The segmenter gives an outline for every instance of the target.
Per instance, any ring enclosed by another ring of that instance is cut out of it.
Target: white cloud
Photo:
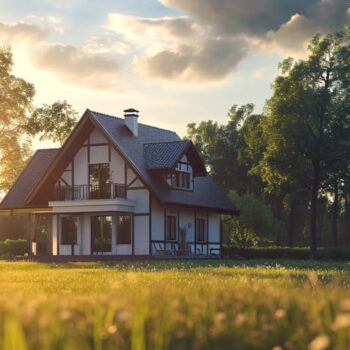
[[[13,44],[26,42],[35,43],[40,42],[46,38],[48,34],[46,31],[35,25],[20,22],[11,24],[0,23],[0,43],[4,45],[9,45]]]
[[[23,23],[8,24],[0,23],[0,44],[11,45],[14,49],[21,44],[21,50],[16,52],[22,52],[26,51],[35,69],[49,71],[55,73],[58,78],[76,85],[80,85],[95,88],[108,88],[116,83],[118,73],[122,67],[116,57],[116,52],[125,52],[125,47],[121,44],[107,40],[101,40],[93,39],[87,42],[86,46],[78,47],[70,45],[50,44],[48,40],[49,29],[43,29],[38,25]],[[53,17],[48,21],[52,21]]]

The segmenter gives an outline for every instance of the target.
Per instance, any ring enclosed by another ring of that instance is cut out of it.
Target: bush
[[[28,240],[19,239],[15,240],[7,239],[4,241],[0,241],[0,256],[5,257],[13,257],[19,255],[24,255],[24,254],[29,252]]]
[[[298,259],[305,260],[310,259],[310,247],[297,247],[293,248],[285,247],[256,247],[245,249],[238,248],[234,247],[223,247],[222,253],[224,257],[233,257],[238,256],[249,259],[254,259],[258,258],[267,259]],[[322,247],[318,249],[316,258],[322,260],[350,260],[350,248],[340,248]]]

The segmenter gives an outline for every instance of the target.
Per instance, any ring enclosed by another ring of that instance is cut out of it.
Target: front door
[[[92,255],[107,254],[112,252],[112,216],[91,216],[91,251]]]

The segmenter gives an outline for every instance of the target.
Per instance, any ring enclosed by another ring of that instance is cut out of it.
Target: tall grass
[[[276,350],[287,349],[350,349],[350,272],[348,264],[309,264],[304,262],[292,263],[264,263],[260,261],[251,261],[249,267],[243,263],[235,264],[227,262],[203,263],[154,262],[150,263],[76,263],[69,264],[0,263],[0,349],[5,350],[83,350],[87,349],[102,350],[130,349],[134,350],[197,349],[272,349]]]

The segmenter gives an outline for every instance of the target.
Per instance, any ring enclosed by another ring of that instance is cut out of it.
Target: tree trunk
[[[288,228],[288,243],[289,247],[294,247],[295,241],[295,234],[296,214],[297,210],[295,200],[292,199],[290,205],[289,221]]]
[[[334,199],[332,209],[332,237],[333,245],[335,248],[338,244],[338,225],[337,227],[338,222],[339,202],[338,182],[336,181],[334,185]]]
[[[313,178],[313,182],[311,192],[311,200],[310,221],[310,257],[313,261],[316,257],[317,247],[317,213],[318,197],[320,177],[320,164],[321,163],[317,162],[313,164],[313,171],[314,173]]]
[[[345,218],[344,216],[345,222],[345,240],[348,246],[350,243],[350,207],[348,189],[348,184],[345,184],[344,188],[344,192],[345,210]]]

